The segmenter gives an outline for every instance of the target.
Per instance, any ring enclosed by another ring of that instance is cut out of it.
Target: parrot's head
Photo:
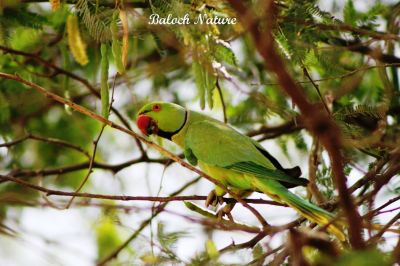
[[[183,127],[186,121],[187,115],[186,109],[178,105],[173,103],[161,102],[154,102],[145,105],[139,110],[137,120],[137,125],[143,134],[148,135],[156,134],[157,135],[169,139],[174,135],[180,131]]]

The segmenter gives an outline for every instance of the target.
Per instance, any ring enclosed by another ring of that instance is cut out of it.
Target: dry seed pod
[[[52,11],[55,11],[59,9],[60,5],[60,0],[50,0],[51,7]]]
[[[129,44],[128,37],[129,39],[129,28],[127,16],[125,10],[120,10],[119,15],[119,17],[122,23],[123,32],[122,47],[122,62],[124,67],[126,67],[128,54]]]
[[[86,65],[89,61],[86,52],[86,45],[83,41],[81,37],[79,29],[78,20],[76,16],[74,15],[69,15],[67,19],[67,24],[68,42],[70,49],[71,52],[73,56],[76,61],[77,62],[82,65]]]

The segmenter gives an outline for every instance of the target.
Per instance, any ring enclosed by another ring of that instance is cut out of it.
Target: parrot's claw
[[[234,221],[231,212],[234,206],[234,204],[228,204],[223,207],[224,208],[219,209],[217,213],[217,217],[218,221],[221,221],[225,215],[226,216],[227,216],[229,220],[233,222]]]
[[[210,206],[210,205],[214,207],[218,205],[219,204],[223,204],[224,202],[223,197],[221,196],[217,196],[217,195],[214,189],[208,194],[205,204],[206,207]]]

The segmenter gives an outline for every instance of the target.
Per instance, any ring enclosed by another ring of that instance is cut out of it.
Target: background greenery
[[[271,205],[264,201],[254,206],[274,225],[289,224],[275,235],[254,234],[232,224],[222,224],[203,210],[203,200],[185,206],[182,199],[169,203],[155,202],[147,196],[203,195],[189,200],[203,199],[212,186],[208,181],[195,179],[197,175],[166,158],[139,141],[96,121],[48,98],[17,81],[0,78],[0,202],[0,261],[23,264],[25,249],[38,251],[39,255],[26,255],[39,263],[54,264],[168,265],[172,264],[211,265],[284,263],[322,265],[388,265],[400,259],[400,242],[396,233],[386,229],[398,227],[400,182],[399,143],[400,102],[398,77],[400,5],[394,1],[352,1],[276,1],[278,12],[272,29],[275,46],[294,80],[301,86],[303,95],[326,112],[340,126],[344,164],[349,190],[367,227],[363,232],[365,247],[360,250],[350,244],[340,247],[325,234],[318,235],[307,222],[291,223],[297,216],[287,208]],[[304,174],[311,182],[307,189],[294,189],[296,193],[341,214],[329,158],[323,146],[309,130],[299,110],[278,84],[274,74],[267,70],[245,22],[232,25],[148,25],[149,14],[181,16],[239,17],[229,2],[212,0],[194,1],[115,1],[97,0],[57,1],[8,0],[0,2],[0,72],[19,76],[135,131],[135,114],[144,103],[155,100],[171,101],[207,113],[227,122],[263,143],[286,167],[300,165]],[[253,14],[261,33],[266,27],[265,1],[242,1]],[[237,206],[232,214],[239,224],[260,226],[247,208]],[[71,197],[38,191],[38,186],[59,191],[94,193],[69,201]],[[107,199],[106,195],[123,196],[146,196],[140,200],[125,201]],[[175,145],[159,139],[152,139],[176,154],[182,153]],[[382,228],[372,228],[371,222],[389,225]],[[256,193],[253,198],[268,199]]]

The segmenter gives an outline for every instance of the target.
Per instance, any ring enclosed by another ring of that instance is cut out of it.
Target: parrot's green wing
[[[303,186],[308,185],[308,180],[301,178],[294,178],[289,176],[283,172],[277,169],[272,170],[264,167],[252,162],[240,162],[227,167],[226,168],[240,172],[253,175],[260,179],[267,178],[272,179],[294,185]]]
[[[299,185],[306,186],[309,182],[308,180],[300,177],[302,173],[300,167],[296,166],[292,168],[283,168],[279,161],[277,160],[266,150],[264,148],[260,143],[252,139],[253,144],[256,146],[257,150],[263,154],[274,166],[274,167],[287,175],[299,180],[296,180],[301,182],[296,184],[290,183],[281,182],[281,184],[288,188],[291,188]]]
[[[224,124],[213,120],[195,122],[189,126],[185,140],[185,149],[199,160],[207,164],[240,172],[247,174],[251,174],[259,178],[266,178],[295,185],[304,185],[307,181],[301,178],[294,178],[277,169],[269,159],[263,155],[253,142],[251,138],[241,134],[235,130]]]

